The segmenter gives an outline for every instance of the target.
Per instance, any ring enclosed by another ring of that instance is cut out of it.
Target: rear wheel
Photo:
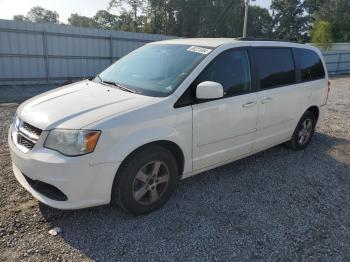
[[[169,198],[175,189],[178,179],[178,168],[176,159],[170,151],[160,146],[150,146],[150,147],[140,150],[128,157],[122,165],[114,181],[112,193],[112,200],[116,203],[123,209],[128,212],[134,214],[142,214],[150,212],[162,206]]]
[[[300,150],[306,148],[310,142],[312,138],[314,131],[316,123],[316,118],[315,116],[312,112],[308,111],[304,113],[304,114],[300,120],[296,128],[290,141],[286,142],[287,146],[295,150]]]

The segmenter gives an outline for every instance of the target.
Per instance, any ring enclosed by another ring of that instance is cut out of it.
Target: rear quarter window
[[[312,50],[299,48],[295,48],[295,53],[296,57],[299,62],[299,64],[301,72],[301,81],[310,81],[318,79],[321,79],[325,77],[325,72],[322,61],[321,60],[318,54]]]

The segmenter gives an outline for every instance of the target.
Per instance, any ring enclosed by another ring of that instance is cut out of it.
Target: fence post
[[[338,74],[339,69],[342,56],[342,53],[338,53],[338,58],[336,70],[336,74]]]
[[[112,65],[113,61],[113,38],[111,34],[110,36],[110,62]]]
[[[42,35],[43,43],[44,53],[45,59],[44,57],[45,62],[45,66],[46,76],[47,81],[49,84],[50,78],[49,67],[48,54],[47,39],[47,35],[45,30],[44,30]]]

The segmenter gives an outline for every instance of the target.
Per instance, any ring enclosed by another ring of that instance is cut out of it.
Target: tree
[[[313,29],[311,34],[312,42],[318,46],[323,49],[328,49],[333,41],[331,25],[328,21],[324,21],[320,20],[314,24]]]
[[[98,24],[94,21],[94,19],[84,16],[81,16],[76,13],[72,14],[71,15],[68,19],[68,23],[73,26],[81,27],[94,28],[98,28]]]
[[[243,0],[138,0],[110,0],[109,5],[109,9],[114,8],[119,12],[117,16],[105,10],[99,10],[93,18],[72,14],[68,19],[69,24],[75,26],[94,28],[100,28],[113,30],[134,31],[175,35],[185,37],[240,37],[242,33],[244,10]],[[272,33],[272,18],[267,9],[251,5],[248,20],[248,35],[252,37],[270,37]],[[14,18],[22,21],[28,19],[27,16],[15,16]],[[34,10],[31,14],[31,18],[38,17],[38,10]],[[41,9],[39,13],[45,13]]]
[[[243,1],[239,0],[148,0],[147,9],[147,14],[148,20],[145,26],[150,32],[162,34],[168,34],[187,37],[238,37],[242,35],[243,20],[244,14],[244,6]],[[270,37],[272,30],[272,19],[267,9],[255,6],[250,6],[248,33],[252,37]]]
[[[144,6],[145,0],[110,0],[109,7],[109,9],[116,8],[122,8],[123,11],[126,12],[125,7],[124,9],[123,5],[126,5],[132,9],[133,17],[133,28],[134,32],[137,32],[138,30],[138,15],[141,10],[143,10]]]
[[[212,20],[212,32],[207,36],[222,37],[241,37],[242,33],[244,13],[244,1],[236,0],[215,0],[212,7],[210,7],[210,1],[208,1],[206,10],[204,12],[204,16],[206,17],[205,22],[210,24],[210,20]],[[214,16],[210,17],[211,10],[214,10],[213,15]]]
[[[122,10],[120,15],[118,16],[112,14],[107,11],[103,10],[99,10],[94,17],[90,18],[85,16],[81,16],[77,14],[72,14],[68,19],[68,23],[74,26],[92,28],[98,28],[112,30],[133,31],[133,19],[131,13],[125,10]],[[142,17],[138,17],[139,21]]]
[[[45,9],[39,6],[37,6],[30,9],[26,16],[22,15],[15,15],[12,19],[19,21],[28,21],[40,23],[53,23],[58,24],[59,22],[59,17],[58,12]]]
[[[128,32],[134,31],[134,23],[133,18],[131,13],[125,10],[122,10],[121,14],[119,16],[120,21],[121,19],[121,23],[120,30],[125,31],[130,31]]]
[[[116,29],[120,30],[121,28],[121,21],[118,17],[118,16],[112,14],[105,10],[99,10],[93,18],[94,22],[97,24],[99,28],[108,29],[112,30],[112,29],[116,30]]]
[[[247,35],[248,37],[263,38],[272,38],[272,32],[273,20],[267,9],[256,6],[251,6],[250,8],[249,6],[248,20]]]
[[[350,0],[305,0],[304,4],[307,11],[311,16],[314,22],[315,21],[323,20],[331,22],[331,28],[334,41],[341,42],[350,42]]]
[[[240,0],[189,0],[185,1],[181,0],[150,0],[148,12],[151,20],[151,24],[155,33],[168,34],[189,37],[230,36],[228,37],[240,36],[241,29],[238,29],[242,22],[240,21],[243,14],[243,2]]]
[[[30,21],[34,22],[43,23],[53,23],[58,24],[59,22],[59,16],[57,12],[44,9],[44,8],[38,6],[31,8],[31,10],[27,13],[27,17]]]
[[[305,9],[303,3],[299,0],[273,0],[271,4],[272,13],[273,21],[273,25],[274,37],[278,39],[283,39],[300,42],[308,41],[309,37],[308,32],[310,28],[310,17],[305,13]]]
[[[13,18],[13,20],[20,21],[28,21],[28,18],[23,15],[14,15]]]

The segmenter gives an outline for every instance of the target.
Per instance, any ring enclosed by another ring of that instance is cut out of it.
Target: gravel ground
[[[329,101],[326,120],[320,123],[312,143],[306,150],[299,152],[290,151],[282,145],[247,158],[202,174],[181,182],[175,194],[163,209],[139,218],[127,215],[118,209],[109,206],[73,211],[65,211],[55,210],[40,204],[21,188],[13,176],[6,140],[6,131],[17,104],[0,104],[1,120],[4,132],[0,147],[0,261],[92,261],[138,261],[234,261],[252,260],[271,261],[277,260],[290,261],[350,261],[350,77],[332,80],[332,90]],[[50,235],[48,231],[58,225],[63,231],[57,236]]]

